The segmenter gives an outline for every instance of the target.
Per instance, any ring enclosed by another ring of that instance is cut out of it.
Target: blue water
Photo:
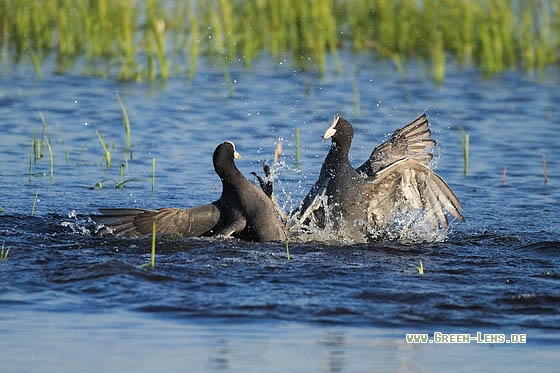
[[[555,69],[533,76],[514,71],[486,80],[474,69],[450,65],[443,85],[434,85],[421,65],[411,64],[402,76],[389,63],[372,62],[369,56],[341,55],[343,71],[322,76],[293,70],[287,62],[279,64],[264,56],[252,69],[232,69],[232,95],[220,69],[204,63],[193,82],[179,76],[162,85],[116,82],[69,73],[47,74],[39,81],[24,63],[4,69],[0,75],[0,209],[0,239],[10,251],[7,259],[0,260],[0,365],[3,371],[94,371],[212,370],[255,371],[314,371],[429,370],[476,360],[486,368],[524,371],[535,366],[551,371],[557,368],[560,343],[560,194],[559,185],[560,76]],[[262,160],[271,160],[275,144],[282,140],[284,155],[275,169],[277,198],[286,210],[294,208],[314,182],[330,145],[319,140],[334,114],[339,113],[354,123],[355,135],[351,156],[353,164],[361,164],[376,144],[426,110],[438,145],[434,165],[463,202],[466,223],[453,222],[445,241],[433,243],[376,242],[358,245],[314,242],[290,243],[290,261],[282,244],[209,239],[158,239],[155,269],[141,266],[150,260],[151,238],[127,239],[97,236],[87,216],[101,207],[191,207],[218,199],[221,185],[212,168],[211,154],[218,143],[232,139],[243,158],[236,163],[245,175],[260,168]],[[527,344],[406,344],[405,334],[438,332],[527,334]],[[40,137],[44,127],[39,112],[45,117],[55,162],[51,181],[48,148],[42,147],[44,158],[30,163],[33,128]],[[131,121],[132,149],[127,152],[117,90],[126,106]],[[470,134],[469,174],[464,175],[459,128]],[[111,169],[107,169],[96,129],[104,136],[112,155]],[[301,132],[300,161],[295,160],[295,128]],[[151,185],[152,159],[156,159],[154,192]],[[544,183],[543,154],[546,158],[548,181]],[[122,190],[114,186],[123,179],[128,181]],[[103,189],[91,188],[104,179]],[[425,274],[417,274],[421,259]]]

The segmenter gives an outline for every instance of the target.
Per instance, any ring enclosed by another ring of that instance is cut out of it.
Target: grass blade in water
[[[126,149],[129,150],[131,145],[131,138],[130,123],[126,108],[118,92],[117,93],[117,97],[122,113],[122,118],[123,124],[125,128],[126,142]]]

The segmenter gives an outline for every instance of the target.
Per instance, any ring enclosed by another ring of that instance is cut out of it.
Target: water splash
[[[372,240],[390,240],[408,244],[412,243],[431,242],[444,242],[447,238],[448,232],[447,228],[435,226],[433,222],[423,210],[410,210],[396,215],[390,223],[385,227],[381,229],[373,229],[369,232]]]
[[[401,243],[443,242],[447,239],[448,229],[435,225],[430,216],[420,209],[416,210],[408,210],[404,212],[396,212],[391,220],[382,226],[375,225],[361,219],[350,222],[342,219],[338,219],[333,211],[333,206],[328,205],[328,196],[320,196],[317,201],[319,207],[323,209],[325,214],[324,225],[319,223],[313,216],[299,218],[293,213],[286,223],[286,230],[290,241],[299,242],[319,241],[328,243],[351,244],[365,243],[375,241],[397,241]],[[396,207],[396,211],[402,210]]]
[[[90,236],[88,235],[107,234],[112,234],[113,230],[112,228],[96,222],[89,216],[79,216],[74,209],[68,215],[68,220],[63,220],[60,224],[61,227],[68,228],[75,234]]]

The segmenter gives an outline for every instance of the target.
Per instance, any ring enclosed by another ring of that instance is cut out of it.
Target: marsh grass
[[[156,243],[157,227],[155,219],[153,222],[152,236],[151,245],[151,259],[149,263],[145,263],[139,266],[140,268],[144,268],[149,266],[151,268],[155,268],[155,261],[156,247]]]
[[[35,212],[36,202],[37,204],[38,199],[38,195],[39,191],[37,190],[35,195],[33,203],[31,212],[31,216],[33,216]]]
[[[120,179],[120,183],[123,183],[125,180],[124,174],[124,170],[123,170],[126,166],[122,164],[120,164],[119,167],[119,173]]]
[[[7,258],[10,251],[10,248],[5,248],[5,243],[3,240],[2,245],[0,252],[0,260],[8,259]]]
[[[117,92],[116,96],[122,113],[122,119],[125,130],[125,146],[126,150],[130,150],[131,144],[131,134],[130,123],[127,111],[125,106],[118,92]]]
[[[126,185],[127,184],[134,181],[144,181],[144,179],[142,178],[135,178],[127,179],[121,178],[121,180],[119,180],[108,178],[109,179],[104,179],[99,181],[92,186],[87,189],[94,190],[96,189],[103,190],[104,186],[103,185],[108,182],[113,182],[115,186],[115,189],[124,189]]]
[[[422,260],[419,261],[419,265],[420,266],[416,267],[418,271],[419,275],[423,275],[424,273],[424,269],[423,265]]]
[[[464,166],[464,175],[468,175],[469,159],[469,145],[470,137],[468,132],[466,132],[462,127],[460,130],[461,142],[461,144],[463,152]]]
[[[53,151],[51,145],[49,128],[45,118],[41,112],[39,112],[40,117],[43,124],[43,137],[47,147],[49,154],[50,175],[50,179],[51,183],[53,181],[54,173],[54,156]]]
[[[35,128],[33,128],[33,132],[32,151],[34,156],[34,160],[37,161],[37,160],[42,158],[41,149],[41,147],[42,139],[38,139],[37,136]]]
[[[44,146],[47,148],[49,157],[49,170],[50,180],[52,183],[54,176],[54,155],[53,150],[51,144],[50,136],[50,132],[48,124],[43,114],[39,111],[39,115],[42,122],[42,133],[40,137],[36,135],[37,133],[34,127],[32,133],[32,140],[29,161],[28,175],[28,179],[30,182],[33,175],[34,177],[33,168],[33,164],[39,162],[43,158],[42,147]],[[46,173],[41,173],[41,175],[46,176]]]
[[[103,137],[100,132],[97,130],[95,131],[104,151],[104,157],[101,162],[102,164],[105,159],[108,170],[111,166],[111,154]]]
[[[224,77],[231,91],[230,65],[239,64],[248,67],[264,53],[279,62],[289,58],[296,68],[326,72],[330,57],[335,72],[341,69],[337,51],[342,48],[358,52],[370,51],[373,57],[392,60],[400,71],[407,58],[421,59],[429,64],[432,78],[439,83],[444,79],[447,58],[451,57],[460,64],[476,63],[486,75],[496,74],[510,68],[520,68],[530,71],[558,62],[560,58],[560,0],[494,0],[489,2],[484,0],[340,0],[336,1],[308,0],[194,0],[190,1],[172,0],[166,2],[114,0],[73,1],[63,0],[0,0],[1,61],[28,61],[33,65],[38,77],[42,75],[43,59],[54,55],[59,70],[71,66],[78,57],[85,56],[86,71],[125,80],[166,80],[173,72],[186,73],[190,82],[194,79],[200,56],[204,56],[224,71]]]

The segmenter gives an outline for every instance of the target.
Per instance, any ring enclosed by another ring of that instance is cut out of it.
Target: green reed
[[[31,215],[32,216],[34,215],[35,211],[36,204],[38,200],[38,195],[39,191],[37,189],[32,206]]]
[[[462,128],[460,129],[461,143],[463,152],[464,164],[464,175],[468,175],[469,157],[469,141],[470,137],[468,132],[467,132]]]
[[[37,138],[36,132],[35,128],[33,128],[32,135],[33,136],[30,153],[29,159],[29,163],[28,178],[30,182],[33,174],[33,162],[35,162],[39,159],[41,158],[40,150],[41,146],[41,140]]]
[[[91,190],[99,189],[100,191],[104,189],[104,183],[111,181],[114,182],[115,188],[116,189],[124,189],[126,185],[127,184],[133,181],[141,181],[145,179],[139,178],[124,179],[123,176],[120,180],[114,179],[103,179],[99,181],[92,186],[88,187],[87,188]]]
[[[415,268],[418,270],[419,275],[423,275],[424,273],[424,269],[423,264],[421,259],[419,262],[419,266]]]
[[[245,1],[227,0],[156,1],[102,0],[81,1],[61,0],[0,0],[1,60],[26,61],[31,62],[40,78],[45,57],[54,56],[59,70],[71,65],[77,57],[85,57],[86,71],[125,80],[166,80],[172,73],[187,74],[190,81],[194,78],[201,55],[223,68],[226,79],[230,64],[249,66],[264,53],[281,63],[288,59],[298,68],[326,72],[328,58],[332,59],[335,71],[341,69],[337,51],[344,48],[359,52],[370,51],[374,57],[393,60],[398,68],[407,59],[417,58],[429,62],[432,79],[440,83],[445,77],[445,59],[451,57],[459,63],[474,63],[490,76],[510,68],[539,69],[560,61],[560,0],[554,0],[471,0],[249,0]]]
[[[46,120],[41,112],[39,112],[40,117],[43,124],[43,130],[44,134],[43,137],[45,140],[46,145],[49,153],[50,175],[50,181],[52,182],[54,174],[54,156],[50,140],[50,133],[48,125],[46,121]]]
[[[10,251],[10,248],[5,248],[5,243],[3,240],[2,245],[0,252],[0,260],[8,259],[7,258]]]
[[[41,147],[42,139],[38,139],[37,136],[35,128],[33,128],[32,135],[33,133],[32,150],[32,151],[34,155],[34,160],[36,161],[42,157],[41,151]]]
[[[97,130],[96,129],[96,133],[99,140],[101,144],[104,151],[104,156],[103,160],[106,160],[107,168],[109,169],[111,165],[111,154],[103,137],[99,131]]]
[[[47,149],[49,157],[49,170],[50,180],[52,183],[54,176],[54,155],[50,139],[50,132],[48,124],[45,118],[41,112],[38,113],[40,117],[43,125],[42,129],[42,133],[40,137],[37,134],[36,130],[33,127],[32,134],[32,140],[29,161],[28,178],[30,182],[33,175],[33,163],[37,163],[41,159],[43,158],[42,148],[43,144]],[[46,173],[43,173],[43,176],[46,176]]]
[[[131,144],[131,138],[130,123],[127,111],[125,106],[118,92],[116,93],[117,97],[122,114],[122,119],[125,130],[126,142],[126,150],[130,150]]]
[[[141,268],[149,267],[153,268],[155,267],[155,263],[156,243],[156,237],[157,231],[156,222],[154,219],[153,224],[152,234],[151,249],[151,259],[149,263],[144,263],[139,266]]]

